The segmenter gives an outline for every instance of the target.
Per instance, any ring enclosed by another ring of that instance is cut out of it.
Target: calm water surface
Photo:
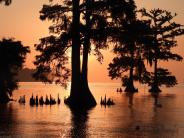
[[[39,137],[90,137],[94,137],[107,138],[111,137],[116,138],[143,138],[141,137],[150,138],[184,138],[184,85],[179,85],[173,88],[163,88],[163,92],[159,96],[158,101],[159,107],[155,107],[154,103],[155,99],[147,92],[147,88],[143,86],[139,86],[139,91],[141,92],[129,96],[124,93],[117,93],[116,88],[120,85],[115,83],[91,83],[90,87],[98,103],[96,107],[87,112],[75,112],[70,110],[67,106],[63,104],[63,98],[69,94],[69,90],[63,90],[60,86],[52,85],[47,85],[40,83],[20,83],[20,89],[14,92],[13,98],[18,100],[21,95],[26,95],[26,104],[22,105],[17,102],[11,102],[6,105],[0,105],[0,137],[34,138]],[[57,98],[58,92],[62,100],[62,104],[59,105],[31,107],[29,104],[29,99],[32,94],[40,96],[43,95],[43,96],[52,94],[53,97]],[[99,104],[101,96],[106,95],[115,101],[116,105],[109,107],[101,107]]]

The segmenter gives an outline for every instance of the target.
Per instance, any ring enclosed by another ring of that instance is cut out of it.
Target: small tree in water
[[[119,22],[118,28],[118,32],[115,34],[114,38],[116,39],[115,42],[115,46],[113,50],[113,52],[117,55],[112,61],[109,65],[109,75],[112,79],[117,78],[121,78],[122,80],[123,86],[125,86],[125,92],[136,92],[139,90],[134,87],[134,81],[138,81],[143,71],[146,71],[143,60],[143,55],[142,55],[144,47],[148,44],[150,28],[149,27],[149,22],[143,21],[136,19],[136,13],[134,13],[134,17],[130,20],[127,22],[123,21]]]
[[[26,54],[29,53],[29,48],[22,45],[20,41],[15,41],[11,39],[4,39],[0,41],[0,61],[1,65],[0,70],[0,103],[6,103],[11,100],[11,98],[13,90],[17,89],[18,87],[18,83],[17,85],[18,80],[16,80],[16,76],[20,70],[23,66],[24,61],[25,63]]]
[[[151,66],[154,66],[154,72],[149,73],[147,77],[147,82],[151,87],[150,92],[161,92],[159,86],[164,85],[168,86],[166,87],[171,87],[177,84],[176,78],[166,69],[160,68],[158,66],[158,61],[167,61],[171,60],[180,61],[182,60],[182,57],[177,54],[171,52],[172,48],[177,46],[177,41],[175,40],[176,36],[179,36],[184,34],[184,29],[182,29],[182,25],[178,24],[171,20],[176,16],[176,14],[172,15],[171,12],[169,12],[165,10],[158,9],[154,9],[150,11],[145,10],[147,9],[143,9],[139,11],[143,14],[141,15],[150,22],[150,28],[152,29],[152,33],[151,34],[153,38],[152,43],[149,48],[148,47],[146,51],[145,49],[145,55]]]

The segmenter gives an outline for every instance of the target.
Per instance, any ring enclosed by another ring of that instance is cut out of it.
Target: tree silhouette
[[[57,4],[48,5],[44,5],[42,9],[40,18],[43,20],[51,20],[54,24],[49,28],[50,32],[54,34],[48,37],[42,38],[40,44],[36,45],[36,49],[42,53],[37,56],[35,64],[37,67],[37,71],[34,75],[36,78],[46,82],[53,82],[60,83],[64,86],[66,86],[70,72],[67,66],[69,58],[67,53],[68,49],[72,49],[71,57],[72,69],[71,87],[71,91],[70,96],[65,102],[71,105],[75,105],[92,106],[97,104],[89,89],[88,84],[87,76],[88,54],[92,51],[91,44],[93,43],[95,47],[93,52],[99,57],[97,58],[100,62],[103,57],[99,50],[103,48],[107,47],[106,42],[107,39],[106,30],[108,24],[107,22],[107,18],[111,18],[111,15],[116,12],[118,13],[117,9],[122,10],[120,7],[123,4],[127,6],[129,2],[121,1],[120,6],[115,2],[111,0],[101,1],[86,0],[84,1],[75,0],[71,1],[64,1],[61,5]],[[82,65],[82,70],[80,64],[80,53],[82,53],[83,58]],[[128,7],[123,7],[123,10],[126,11]],[[114,7],[116,4],[116,8]]]
[[[87,75],[88,55],[92,50],[91,44],[92,42],[95,47],[94,49],[94,53],[97,57],[98,62],[102,62],[103,58],[103,56],[101,52],[100,51],[101,49],[108,48],[108,43],[107,38],[111,37],[114,32],[113,27],[114,29],[114,24],[112,23],[118,22],[119,18],[125,19],[124,20],[124,21],[132,16],[134,8],[134,1],[127,1],[127,2],[120,0],[115,1],[111,0],[107,1],[98,1],[86,0],[81,6],[84,11],[85,9],[84,16],[82,13],[84,20],[85,24],[83,24],[82,31],[83,37],[83,41],[81,41],[81,43],[83,47],[83,51],[82,72],[81,71],[82,78],[82,86],[85,91],[89,91]],[[108,19],[112,19],[109,22]]]
[[[12,39],[4,39],[0,41],[0,61],[1,65],[0,72],[0,102],[3,103],[7,103],[12,95],[13,90],[17,89],[18,87],[16,76],[18,73],[21,68],[22,70],[23,64],[25,61],[26,55],[29,51],[29,48],[22,45],[20,41],[15,41]]]
[[[134,81],[142,80],[142,74],[146,73],[146,69],[144,63],[144,53],[143,55],[144,50],[143,49],[149,44],[149,40],[151,40],[149,22],[142,20],[142,21],[137,19],[136,15],[136,11],[134,9],[134,16],[132,16],[128,22],[123,20],[121,20],[118,24],[118,33],[116,33],[114,37],[115,39],[115,46],[113,50],[113,52],[117,55],[112,61],[109,65],[108,69],[109,71],[109,76],[113,79],[117,78],[121,78],[122,80],[123,86],[127,87],[123,90],[126,92],[136,92],[139,90],[134,87]]]
[[[11,4],[12,0],[0,0],[0,4],[3,3],[7,6]]]
[[[176,36],[179,36],[184,34],[184,29],[181,27],[183,26],[172,21],[176,14],[172,15],[172,13],[168,11],[159,9],[155,9],[148,11],[145,9],[143,9],[139,11],[143,14],[141,15],[150,22],[150,27],[152,30],[151,36],[152,34],[153,38],[152,42],[150,46],[145,52],[147,52],[146,57],[152,67],[153,64],[154,68],[154,72],[151,72],[147,78],[147,82],[151,87],[150,92],[161,92],[159,86],[164,85],[168,86],[166,87],[171,87],[177,84],[176,78],[166,69],[165,69],[158,67],[158,61],[167,61],[171,60],[180,61],[182,60],[182,57],[177,54],[171,52],[172,48],[177,46],[177,41],[175,40]]]

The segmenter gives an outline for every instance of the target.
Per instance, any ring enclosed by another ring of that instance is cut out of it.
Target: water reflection
[[[145,137],[153,138],[158,137],[184,137],[183,129],[184,119],[183,117],[184,113],[183,109],[184,105],[183,99],[184,95],[183,91],[184,87],[179,87],[168,89],[164,89],[163,93],[149,93],[142,88],[139,93],[124,93],[121,95],[113,91],[118,88],[107,84],[99,85],[91,85],[96,99],[100,102],[100,98],[105,94],[113,99],[116,104],[111,108],[101,108],[99,103],[95,108],[89,111],[85,110],[77,111],[79,110],[72,110],[63,104],[50,106],[45,105],[36,107],[36,106],[31,107],[28,102],[25,103],[25,105],[21,105],[17,102],[13,102],[7,105],[0,105],[0,137],[98,137],[102,138],[113,137],[132,137],[130,138]],[[22,86],[20,90],[14,93],[15,99],[17,99],[22,95],[26,95],[26,102],[32,94],[40,96],[52,94],[55,98],[61,90],[60,87],[56,87],[51,85],[47,86],[35,83],[29,83]],[[69,93],[63,91],[60,95],[62,98]],[[154,105],[158,105],[162,103],[163,107],[159,108]],[[107,88],[109,92],[106,92]]]
[[[134,94],[136,93],[128,92],[127,91],[126,95],[129,99],[129,107],[132,107],[133,106],[133,102]]]
[[[0,104],[0,137],[4,137],[13,136],[14,134],[15,131],[16,133],[17,126],[16,119],[16,115],[14,110],[16,110],[13,107],[13,103],[8,103],[10,104]]]
[[[72,125],[71,129],[70,136],[74,138],[83,138],[88,137],[88,132],[87,134],[88,126],[87,124],[88,120],[88,112],[90,111],[85,109],[77,110],[73,108],[71,108],[71,115],[72,113],[71,120]]]
[[[151,94],[154,99],[154,106],[157,107],[162,107],[162,106],[159,101],[159,93],[157,92],[151,92]]]

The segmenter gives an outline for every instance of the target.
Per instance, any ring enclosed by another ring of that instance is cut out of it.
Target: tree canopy
[[[112,61],[109,65],[109,74],[112,79],[117,78],[122,78],[123,86],[127,86],[126,87],[125,91],[132,92],[136,91],[133,84],[133,80],[139,80],[140,83],[146,83],[151,86],[150,92],[151,91],[157,92],[161,91],[158,86],[165,85],[171,87],[177,84],[176,78],[166,69],[158,67],[158,61],[167,61],[172,60],[179,61],[183,60],[181,56],[177,54],[172,52],[172,48],[177,46],[177,42],[175,38],[178,36],[183,35],[184,31],[183,26],[174,22],[173,19],[177,14],[172,15],[172,13],[168,11],[159,9],[155,9],[148,11],[145,9],[141,9],[136,13],[141,13],[143,17],[141,20],[137,19],[136,15],[132,21],[126,22],[120,22],[119,29],[118,27],[119,32],[114,37],[116,38],[115,42],[114,53],[117,55]],[[154,67],[154,72],[151,72],[146,69],[146,60],[149,65]]]
[[[7,102],[9,101],[13,91],[14,90],[18,88],[18,83],[17,85],[18,80],[16,78],[17,73],[22,69],[23,65],[24,61],[25,63],[26,54],[30,52],[29,49],[29,47],[25,46],[24,47],[20,41],[15,41],[12,39],[4,39],[0,41],[0,61],[1,65],[0,72],[0,102]]]
[[[149,22],[142,20],[137,19],[136,15],[136,11],[133,18],[128,22],[122,20],[119,23],[117,30],[118,30],[114,37],[115,41],[114,40],[115,45],[114,46],[113,51],[116,55],[116,56],[109,65],[108,69],[109,71],[109,76],[113,79],[118,78],[122,79],[122,85],[126,87],[125,90],[127,92],[136,92],[139,90],[134,87],[133,81],[139,81],[142,74],[142,73],[146,71],[146,69],[144,63],[144,56],[143,51],[144,53],[144,48],[148,46],[150,42],[149,41],[151,40]]]
[[[115,0],[98,0],[100,1],[86,0],[82,1],[76,0],[78,1],[64,1],[60,4],[56,3],[57,4],[44,5],[40,13],[40,20],[49,20],[54,23],[48,28],[53,35],[40,39],[40,44],[36,45],[36,49],[41,52],[36,58],[35,64],[37,67],[37,71],[35,74],[36,78],[46,82],[54,82],[59,83],[65,87],[68,80],[68,76],[70,75],[70,71],[67,65],[69,61],[69,56],[67,52],[71,49],[72,80],[71,91],[71,95],[76,95],[71,97],[82,97],[81,95],[86,95],[86,93],[90,93],[89,91],[87,79],[88,54],[93,51],[94,54],[97,55],[97,59],[101,62],[103,58],[103,56],[100,51],[100,49],[108,48],[107,42],[107,38],[113,34],[116,30],[113,26],[114,22],[116,24],[120,18],[128,19],[132,16],[134,12],[135,4],[132,0],[127,1],[121,0],[113,1]],[[81,91],[81,94],[75,94],[76,92],[73,93],[73,91]],[[81,67],[80,54],[81,54],[83,59]],[[78,101],[82,101],[80,98]],[[93,44],[94,48],[92,46]]]
[[[141,9],[140,12],[141,12],[143,17],[150,22],[150,28],[152,29],[152,33],[151,34],[153,39],[151,44],[149,48],[145,50],[146,54],[145,55],[150,65],[154,67],[154,72],[151,72],[147,78],[149,78],[148,84],[151,86],[150,92],[160,92],[159,86],[164,85],[168,86],[169,87],[176,85],[177,83],[175,76],[171,75],[171,73],[166,69],[162,68],[158,66],[159,61],[167,61],[171,60],[178,61],[182,61],[183,58],[178,54],[177,53],[173,53],[172,48],[176,47],[177,46],[177,42],[176,37],[184,34],[184,30],[183,25],[179,24],[174,21],[173,20],[176,15],[177,17],[177,14],[173,14],[170,12],[165,10],[159,9],[155,9],[148,11],[145,9]]]

